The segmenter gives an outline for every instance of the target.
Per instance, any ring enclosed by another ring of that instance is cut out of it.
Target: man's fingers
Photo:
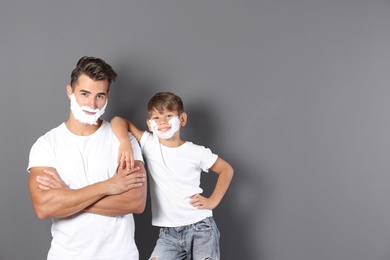
[[[58,181],[53,178],[49,178],[40,176],[38,176],[37,175],[36,180],[41,186],[43,185],[46,187],[46,191],[47,190],[51,188],[57,188],[61,187],[61,186]]]
[[[39,187],[39,189],[45,190],[49,190],[50,188],[46,186],[42,185],[37,186]]]
[[[130,174],[135,172],[141,169],[140,168],[138,165],[137,167],[136,167],[129,169],[128,175],[129,174]]]
[[[45,168],[44,173],[54,177],[58,175],[53,171],[51,171],[46,169]]]
[[[133,174],[130,176],[126,176],[128,177],[127,182],[130,185],[142,186],[145,181],[146,181],[145,174]]]
[[[51,178],[60,183],[61,183],[65,184],[64,183],[57,173],[53,171],[47,170],[45,168],[44,173],[46,174],[50,176],[51,176]]]

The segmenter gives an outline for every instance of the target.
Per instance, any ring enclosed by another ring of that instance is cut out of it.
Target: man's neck
[[[76,135],[83,136],[88,136],[92,134],[98,130],[102,124],[103,121],[100,119],[99,118],[96,125],[91,125],[82,123],[76,119],[74,118],[72,114],[71,113],[68,119],[65,123],[65,124],[69,131]]]

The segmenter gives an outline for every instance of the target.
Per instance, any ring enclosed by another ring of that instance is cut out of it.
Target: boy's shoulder
[[[183,148],[183,150],[197,152],[201,152],[205,150],[207,150],[211,152],[211,149],[208,148],[203,145],[192,143],[194,142],[189,141],[185,141],[185,143],[181,146],[179,146]]]

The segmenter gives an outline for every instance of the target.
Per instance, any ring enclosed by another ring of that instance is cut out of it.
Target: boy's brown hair
[[[160,113],[161,113],[165,110],[177,112],[179,116],[184,112],[184,108],[183,103],[181,98],[174,94],[170,92],[161,92],[157,93],[149,100],[148,105],[148,112],[150,117],[152,111],[156,110]]]

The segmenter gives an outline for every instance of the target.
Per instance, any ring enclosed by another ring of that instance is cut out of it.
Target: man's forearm
[[[143,212],[145,207],[146,197],[146,184],[140,187],[135,188],[119,195],[106,196],[83,210],[85,212],[93,213],[101,215],[110,216],[124,215],[126,214],[135,213],[139,214]]]
[[[88,212],[102,215],[111,216],[121,215],[133,213],[137,213],[139,214],[143,212],[146,204],[147,190],[146,171],[142,162],[143,161],[136,161],[135,165],[140,168],[138,171],[131,173],[132,174],[138,175],[142,172],[143,177],[134,178],[134,183],[138,183],[142,185],[140,186],[138,185],[126,192],[116,195],[105,196],[105,197],[94,203],[85,209],[84,208],[84,212]]]
[[[81,189],[75,189],[77,190],[58,188],[60,189],[52,189],[48,191],[36,189],[34,197],[35,196],[36,198],[33,203],[36,212],[38,217],[42,219],[49,217],[60,218],[67,217],[76,214],[105,196],[107,193],[103,183],[99,183],[92,185],[88,186]]]
[[[62,187],[53,186],[50,180],[54,180],[57,173],[54,168],[46,167],[37,167],[31,168],[28,184],[33,206],[37,215],[41,219],[51,217],[60,218],[70,216],[81,211],[107,196],[111,195],[122,194],[136,187],[140,187],[145,180],[146,176],[144,167],[142,161],[138,164],[142,167],[136,167],[131,171],[122,170],[108,180],[89,185],[79,189],[70,189],[66,186],[56,181],[56,183]],[[51,174],[46,174],[44,171],[51,172]]]

